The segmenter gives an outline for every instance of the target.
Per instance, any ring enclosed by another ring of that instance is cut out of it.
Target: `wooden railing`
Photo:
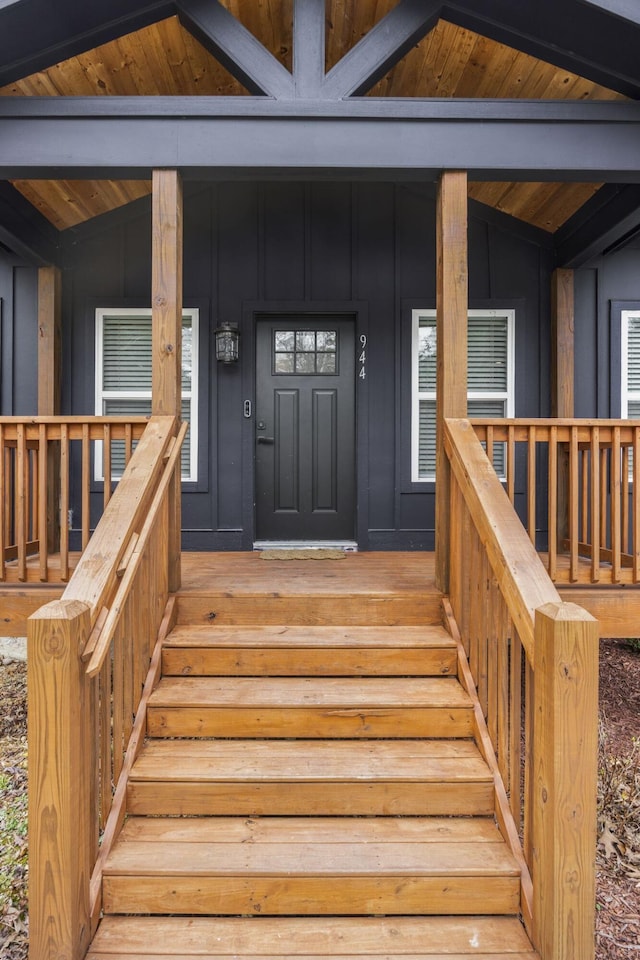
[[[85,548],[102,512],[111,497],[118,469],[130,460],[134,444],[141,438],[149,418],[101,417],[52,417],[30,418],[6,417],[0,420],[0,581],[16,581],[67,582],[70,574],[70,509],[77,503],[78,548]],[[102,458],[102,475],[108,482],[100,482],[101,492],[94,492],[96,455]]]
[[[461,669],[478,694],[478,707],[486,724],[478,723],[479,743],[497,776],[496,816],[522,865],[522,913],[542,960],[592,960],[594,952],[597,738],[598,642],[597,622],[579,606],[562,602],[468,420],[445,421],[445,448],[451,467],[449,586],[452,630],[458,628],[466,656],[461,656]]]
[[[101,867],[124,816],[124,781],[144,733],[145,705],[159,667],[160,641],[173,623],[169,587],[172,497],[180,495],[180,449],[186,425],[176,435],[177,423],[173,417],[152,417],[61,599],[44,606],[28,620],[29,862],[30,957],[34,960],[64,957],[73,960],[84,956],[101,911]]]
[[[640,423],[632,421],[580,420],[472,420],[476,433],[485,446],[491,461],[498,444],[505,444],[501,449],[506,469],[506,488],[512,503],[516,502],[533,544],[541,530],[548,533],[548,574],[554,582],[585,580],[592,583],[640,582]]]

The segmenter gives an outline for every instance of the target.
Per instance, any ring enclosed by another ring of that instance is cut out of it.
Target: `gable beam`
[[[442,5],[441,0],[402,0],[343,57],[328,74],[323,85],[323,96],[331,100],[363,95],[395,65],[415,45],[434,27],[439,18]]]
[[[14,0],[10,3],[0,3],[0,87],[14,81],[170,16],[175,12],[174,0],[90,0],[56,0],[54,11],[50,0]]]
[[[179,18],[183,24],[224,67],[254,95],[287,99],[293,97],[293,77],[272,54],[217,0],[178,0],[177,6]]]
[[[28,263],[40,267],[60,262],[59,233],[10,183],[0,182],[0,242],[16,255]]]
[[[298,97],[316,98],[320,95],[325,73],[325,0],[294,0],[293,27],[293,59],[295,92]]]
[[[640,8],[636,0],[579,0],[584,4],[594,9],[604,13],[610,14],[633,24],[640,26]]]
[[[558,230],[554,237],[557,266],[578,269],[594,257],[614,249],[640,232],[640,184],[618,185],[606,184]]]

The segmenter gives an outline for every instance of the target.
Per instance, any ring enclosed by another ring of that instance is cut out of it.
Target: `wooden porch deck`
[[[435,555],[431,552],[347,552],[342,559],[306,560],[263,560],[258,552],[183,552],[182,557],[182,586],[178,598],[190,597],[199,608],[203,622],[242,622],[242,610],[248,617],[257,595],[264,606],[265,594],[269,595],[272,623],[277,622],[279,601],[283,597],[298,598],[300,622],[317,622],[323,608],[329,610],[337,598],[353,597],[354,623],[362,622],[372,604],[388,613],[388,621],[392,622],[395,607],[413,605],[417,623],[431,618],[435,599]],[[578,583],[569,584],[568,562],[559,565],[558,589],[562,599],[582,605],[599,620],[603,637],[635,637],[640,619],[640,585],[631,583],[631,570],[623,570],[626,580],[618,586],[590,583],[590,563],[585,560],[580,567]],[[37,561],[33,560],[32,574],[27,583],[21,583],[8,572],[7,580],[0,587],[0,634],[19,637],[26,633],[26,619],[41,605],[61,596],[65,584],[55,583],[44,584],[37,580]],[[74,569],[81,555],[70,553],[70,567]],[[282,570],[286,572],[286,586],[283,590]]]

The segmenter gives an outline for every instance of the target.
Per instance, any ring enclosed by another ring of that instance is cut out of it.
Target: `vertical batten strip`
[[[436,272],[437,352],[436,425],[436,517],[435,521],[436,581],[438,588],[448,594],[450,551],[449,533],[450,467],[444,447],[444,419],[451,417],[467,417],[467,352],[468,284],[467,203],[467,175],[465,171],[445,171],[440,178],[437,201],[436,230],[437,265]]]

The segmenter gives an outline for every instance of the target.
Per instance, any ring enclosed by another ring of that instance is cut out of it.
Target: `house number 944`
[[[358,376],[361,380],[366,380],[366,356],[367,336],[363,334],[359,339],[360,340],[361,352],[358,358],[359,369]]]

